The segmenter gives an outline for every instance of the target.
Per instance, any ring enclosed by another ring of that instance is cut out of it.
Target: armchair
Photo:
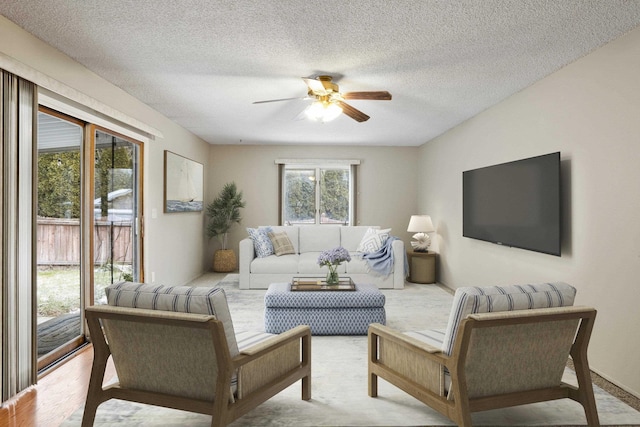
[[[86,309],[85,313],[94,347],[94,358],[82,423],[83,427],[92,426],[99,404],[110,399],[120,399],[212,415],[211,426],[225,426],[261,404],[298,380],[302,379],[302,400],[311,399],[310,381],[311,375],[311,334],[308,326],[299,326],[279,335],[271,336],[246,348],[240,344],[234,351],[225,332],[224,322],[213,315],[188,313],[115,306],[94,306]],[[102,386],[108,357],[113,359],[118,378],[115,384]]]
[[[578,402],[583,406],[588,424],[596,427],[599,423],[587,357],[587,349],[596,314],[592,308],[566,306],[530,309],[516,306],[510,306],[510,311],[479,312],[475,310],[454,322],[455,330],[443,335],[452,337],[450,349],[421,338],[438,336],[442,334],[404,334],[379,324],[372,324],[369,329],[368,394],[372,397],[378,396],[378,377],[382,378],[436,410],[461,426],[472,426],[471,413],[475,412],[564,398],[568,398]],[[562,377],[569,355],[573,360],[578,381],[578,388],[562,382]],[[503,294],[507,300],[514,301],[513,295]],[[477,302],[473,304],[476,309],[484,305]],[[458,314],[462,311],[455,308],[451,311]],[[469,298],[468,293],[460,299]],[[486,300],[486,294],[479,297]]]

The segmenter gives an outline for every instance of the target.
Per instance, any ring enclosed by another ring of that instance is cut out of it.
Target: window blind
[[[0,161],[2,168],[0,179],[0,216],[2,244],[0,255],[1,263],[0,310],[1,321],[0,340],[1,397],[4,402],[36,382],[36,356],[35,347],[33,251],[35,246],[33,229],[34,219],[34,153],[37,104],[36,85],[0,69]]]

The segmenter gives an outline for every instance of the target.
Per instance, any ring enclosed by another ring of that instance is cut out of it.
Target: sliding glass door
[[[44,368],[85,342],[83,312],[87,305],[106,303],[104,288],[110,284],[124,280],[142,280],[141,187],[141,144],[116,133],[42,107],[38,114],[37,202],[38,206],[36,225],[37,241],[37,335],[38,369]]]
[[[37,217],[36,221],[37,249],[36,253],[37,271],[37,341],[38,367],[41,369],[84,342],[82,326],[81,235],[82,224],[81,205],[82,183],[83,123],[51,112],[40,111],[38,115],[37,190]]]
[[[139,144],[105,130],[95,128],[93,134],[94,142],[93,231],[94,296],[93,304],[106,303],[104,288],[109,285],[121,281],[140,281],[141,240],[140,229],[141,208],[140,185],[140,148]]]

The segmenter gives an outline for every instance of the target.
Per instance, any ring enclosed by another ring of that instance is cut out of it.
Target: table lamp
[[[412,215],[408,227],[407,231],[416,233],[411,237],[416,240],[410,242],[415,252],[427,252],[432,239],[427,233],[435,231],[431,219],[429,215]]]

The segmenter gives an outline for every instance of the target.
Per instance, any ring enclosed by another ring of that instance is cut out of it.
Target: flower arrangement
[[[327,285],[334,285],[339,283],[339,276],[336,268],[343,262],[349,262],[351,258],[348,251],[344,247],[340,246],[323,252],[319,256],[317,262],[319,266],[327,266],[329,269],[326,279]]]

